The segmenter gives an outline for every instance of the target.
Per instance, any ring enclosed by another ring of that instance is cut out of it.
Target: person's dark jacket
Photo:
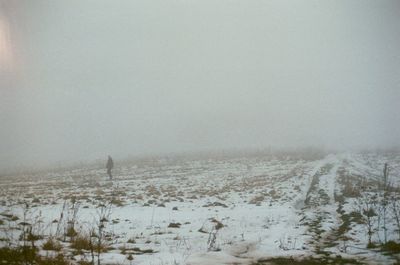
[[[109,171],[110,170],[112,169],[114,165],[113,161],[111,157],[109,157],[107,163],[106,167]]]

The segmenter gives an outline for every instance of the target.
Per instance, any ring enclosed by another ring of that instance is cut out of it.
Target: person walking
[[[109,154],[108,159],[106,166],[107,170],[107,174],[109,175],[110,180],[112,180],[112,175],[111,170],[113,169],[114,165],[113,161],[110,155]]]

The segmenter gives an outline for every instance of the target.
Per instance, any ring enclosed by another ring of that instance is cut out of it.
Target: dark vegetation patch
[[[45,250],[60,251],[62,249],[62,245],[56,240],[54,238],[50,238],[43,244],[42,249]]]
[[[395,253],[397,254],[400,253],[400,243],[399,243],[392,241],[388,241],[387,243],[383,244],[382,243],[381,249],[386,252]]]
[[[168,228],[180,228],[181,227],[181,223],[170,223],[168,226]]]
[[[212,202],[214,203],[209,203],[202,206],[205,207],[217,207],[219,206],[224,208],[228,208],[228,206],[226,204],[218,202]]]
[[[119,248],[121,252],[120,253],[125,255],[136,255],[149,254],[158,253],[152,249],[141,249],[138,247],[129,248],[127,247],[123,247]]]
[[[30,247],[26,246],[20,246],[22,247],[12,248],[6,247],[0,248],[0,264],[15,265],[24,265],[28,264],[43,265],[71,265],[71,263],[66,260],[64,256],[60,254],[55,257],[43,257],[39,256],[37,248]]]
[[[362,224],[362,217],[360,213],[355,211],[352,212],[348,214],[344,213],[340,215],[342,222],[341,224],[335,232],[337,233],[335,234],[338,238],[339,239],[344,239],[344,237],[345,233],[351,230],[351,224],[353,223]]]
[[[74,237],[73,241],[71,243],[70,247],[77,250],[81,251],[82,250],[90,250],[93,248],[92,243],[88,237],[89,236],[83,236],[79,235],[79,236]]]

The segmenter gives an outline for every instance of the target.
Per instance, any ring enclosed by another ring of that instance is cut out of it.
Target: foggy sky
[[[12,1],[0,0],[0,169],[23,165],[42,165],[62,161],[76,161],[106,158],[109,153],[118,159],[126,156],[175,152],[249,148],[290,148],[307,146],[344,149],[387,147],[399,146],[400,140],[400,1],[356,1],[352,0],[330,1],[247,1],[163,0],[130,1],[58,0]]]

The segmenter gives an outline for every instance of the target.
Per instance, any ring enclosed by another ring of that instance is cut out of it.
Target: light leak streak
[[[12,71],[14,58],[13,57],[13,53],[12,42],[10,32],[10,27],[6,20],[5,19],[0,17],[0,71]]]

